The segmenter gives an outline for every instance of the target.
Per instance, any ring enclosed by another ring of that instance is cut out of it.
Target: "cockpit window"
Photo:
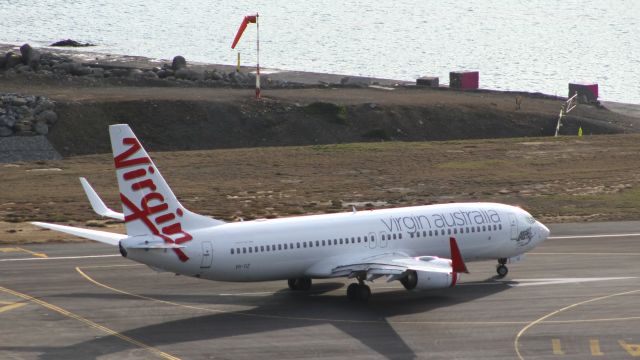
[[[527,215],[529,216],[526,216],[526,220],[531,224],[533,224],[537,221],[530,215]]]

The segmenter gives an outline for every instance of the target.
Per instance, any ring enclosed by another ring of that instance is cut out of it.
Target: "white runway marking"
[[[623,280],[634,279],[637,277],[602,277],[600,278],[557,278],[535,279],[524,279],[502,280],[496,280],[500,282],[503,282],[509,286],[514,287],[531,286],[552,285],[587,282],[602,281]]]
[[[52,257],[42,258],[18,258],[4,259],[0,259],[0,262],[22,261],[26,261],[49,260],[64,260],[73,259],[96,258],[119,257],[121,257],[121,254],[111,254],[107,255],[97,255],[75,256]]]
[[[640,233],[630,233],[626,234],[611,234],[589,235],[581,235],[559,236],[551,236],[547,238],[549,239],[570,239],[589,238],[610,237],[625,237],[640,236]]]

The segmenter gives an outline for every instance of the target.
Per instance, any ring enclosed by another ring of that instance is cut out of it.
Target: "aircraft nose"
[[[543,224],[539,222],[537,222],[537,223],[539,230],[540,236],[542,241],[545,240],[546,240],[550,233],[550,230]]]

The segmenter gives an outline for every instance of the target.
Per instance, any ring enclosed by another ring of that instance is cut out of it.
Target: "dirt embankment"
[[[392,90],[338,87],[267,90],[260,101],[254,100],[252,90],[230,88],[117,86],[113,85],[87,86],[72,84],[25,83],[5,81],[4,86],[7,91],[47,96],[55,101],[59,120],[51,129],[48,138],[63,156],[110,152],[106,127],[114,123],[129,123],[151,150],[158,151],[300,145],[397,140],[408,141],[548,136],[553,134],[562,100],[537,94],[522,94],[484,91],[464,92],[441,89],[396,88]],[[637,131],[638,120],[591,105],[581,105],[564,120],[561,134],[576,134],[580,126],[586,134],[607,134]],[[515,106],[516,95],[522,98],[520,107]]]

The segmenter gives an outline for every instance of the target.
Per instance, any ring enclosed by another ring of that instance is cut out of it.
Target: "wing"
[[[99,215],[104,217],[108,217],[124,221],[124,214],[115,211],[107,207],[105,204],[88,182],[84,177],[79,177],[80,181],[85,192],[89,200],[93,210]]]
[[[463,272],[468,273],[468,271],[461,255],[456,240],[452,237],[450,240],[451,259],[440,258],[435,256],[430,256],[412,257],[402,253],[387,253],[371,256],[359,258],[342,258],[335,263],[328,274],[329,277],[340,277],[344,276],[365,278],[370,281],[386,275],[388,282],[401,279],[407,275],[409,271],[432,273],[450,274]]]
[[[335,267],[331,270],[331,276],[336,277],[342,277],[344,276],[352,278],[361,275],[365,275],[367,280],[373,280],[384,276],[388,276],[387,281],[397,280],[403,277],[408,270],[427,272],[450,273],[452,272],[451,260],[431,256],[413,257],[400,253],[388,253],[365,258],[356,259],[352,262],[343,264]]]
[[[69,226],[39,222],[32,222],[31,224],[41,227],[77,236],[96,241],[115,246],[118,246],[120,240],[127,238],[127,235],[95,230],[81,228]]]

